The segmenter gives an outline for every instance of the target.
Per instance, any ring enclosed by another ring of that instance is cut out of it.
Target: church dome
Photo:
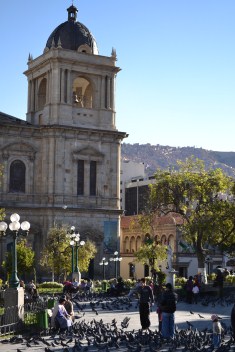
[[[98,50],[96,42],[93,36],[86,26],[81,23],[76,21],[78,11],[76,7],[72,5],[67,9],[68,13],[68,21],[61,24],[52,32],[47,41],[45,50],[49,50],[53,47],[60,47],[64,49],[72,50],[82,52],[86,52],[92,54],[98,54]]]

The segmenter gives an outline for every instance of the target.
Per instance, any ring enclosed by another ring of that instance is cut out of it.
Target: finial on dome
[[[76,22],[78,9],[72,4],[67,10],[68,12],[68,21],[71,21]]]

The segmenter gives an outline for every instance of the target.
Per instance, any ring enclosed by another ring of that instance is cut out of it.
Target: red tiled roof
[[[155,222],[156,224],[161,225],[182,225],[183,223],[183,219],[179,214],[173,213],[175,214],[169,214],[164,216],[158,217],[156,215]],[[121,228],[129,228],[131,224],[132,221],[137,221],[138,219],[138,215],[135,215],[131,216],[122,216],[121,219]]]

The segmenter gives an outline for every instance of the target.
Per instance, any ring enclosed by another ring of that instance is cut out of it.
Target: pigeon
[[[189,327],[190,328],[194,327],[193,326],[190,322],[186,321],[186,322]]]
[[[70,347],[66,344],[68,343],[64,343],[61,339],[61,345],[64,347]]]
[[[205,317],[199,314],[198,315],[199,317],[205,319]]]
[[[73,338],[71,337],[66,343],[68,344],[69,343],[73,342]]]
[[[45,347],[45,352],[52,352],[52,351],[49,347]]]
[[[121,323],[121,327],[123,328],[127,328],[128,327],[130,318],[129,317],[125,317]]]

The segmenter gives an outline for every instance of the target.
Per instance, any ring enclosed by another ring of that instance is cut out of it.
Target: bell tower
[[[42,55],[34,59],[29,54],[28,66],[28,70],[24,72],[28,79],[28,96],[27,121],[35,125],[61,125],[86,128],[92,128],[102,130],[116,130],[115,117],[115,84],[116,76],[120,69],[116,65],[116,51],[113,49],[110,57],[99,55],[96,42],[90,31],[81,23],[76,21],[78,9],[74,6],[71,6],[67,9],[68,13],[68,20],[60,25],[52,32],[47,41],[46,46]]]

